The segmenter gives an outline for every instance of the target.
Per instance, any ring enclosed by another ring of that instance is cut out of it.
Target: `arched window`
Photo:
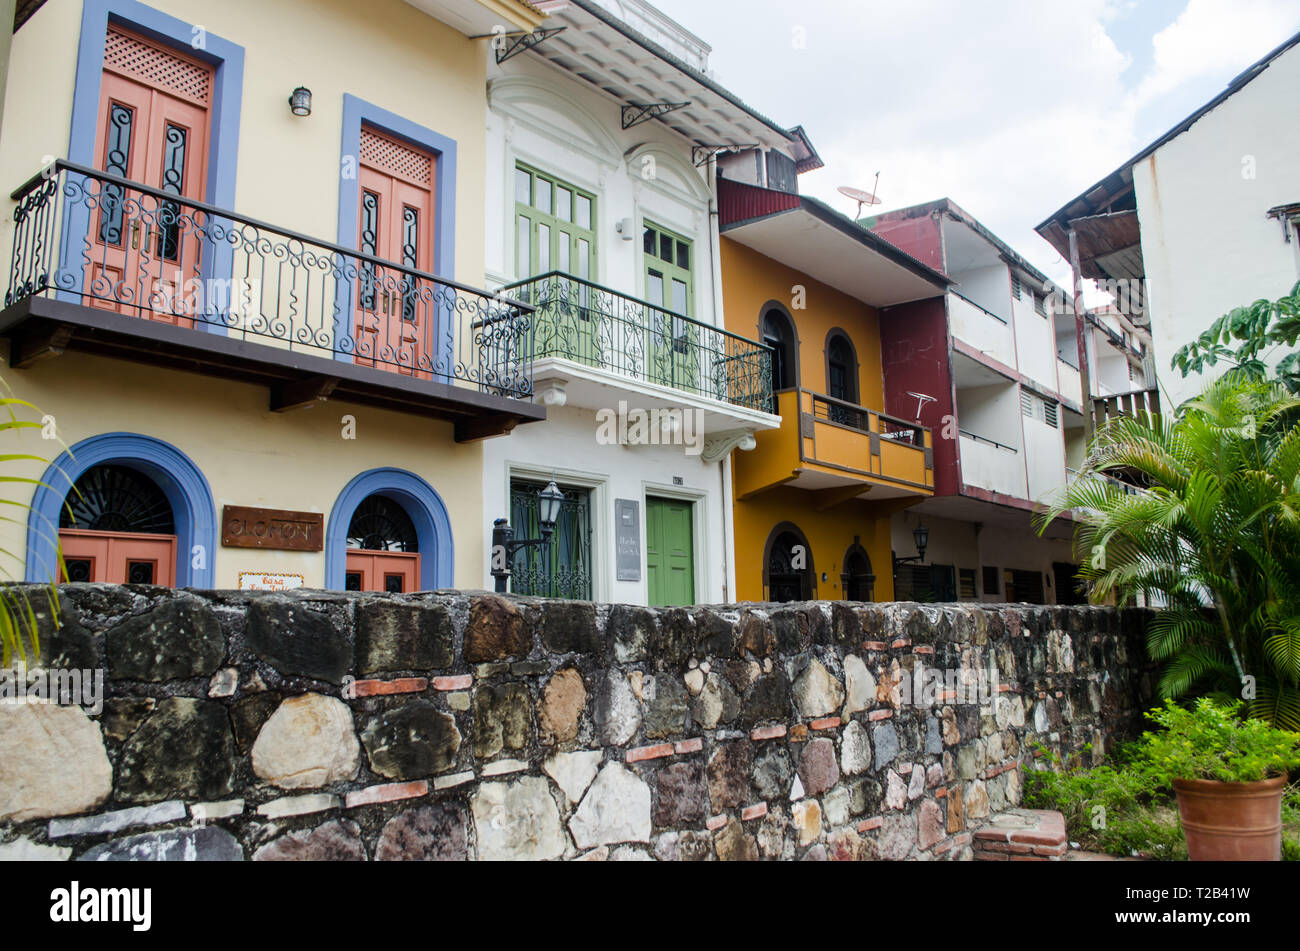
[[[826,345],[827,377],[828,395],[835,399],[855,404],[859,402],[857,383],[858,370],[856,356],[852,344],[842,331],[832,330],[828,336]]]
[[[419,551],[418,537],[412,520],[399,503],[376,493],[368,497],[355,509],[349,524],[347,543],[349,549],[390,552],[415,553]]]
[[[870,602],[874,600],[874,587],[875,579],[869,556],[857,538],[844,557],[844,567],[841,576],[841,585],[845,600],[853,602]]]
[[[454,552],[450,519],[439,495],[424,479],[402,469],[373,469],[354,478],[343,490],[329,515],[326,536],[326,584],[328,588],[399,593],[450,587],[453,581]]]
[[[59,518],[59,537],[64,558],[65,580],[75,582],[174,585],[177,543],[174,512],[163,490],[145,474],[122,464],[95,466],[80,474],[65,497]]]
[[[213,586],[213,563],[217,542],[215,506],[208,483],[193,461],[173,446],[148,436],[117,432],[86,438],[59,456],[46,471],[33,497],[28,521],[25,576],[28,581],[46,583],[60,576],[54,541],[61,542],[68,580],[113,583],[142,583],[209,588]]]
[[[774,393],[796,388],[798,384],[797,361],[797,342],[793,322],[785,308],[774,302],[766,306],[761,324],[761,341],[773,349],[772,366],[772,388]],[[774,395],[774,409],[776,404]]]
[[[813,557],[811,547],[803,533],[791,523],[782,523],[774,528],[768,539],[764,556],[764,583],[767,601],[775,603],[785,603],[814,600],[815,593]]]

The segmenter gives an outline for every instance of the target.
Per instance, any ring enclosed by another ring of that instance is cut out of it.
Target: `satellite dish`
[[[908,391],[906,395],[918,399],[918,408],[916,416],[919,423],[922,411],[927,404],[933,402],[937,402],[937,398],[926,394],[916,392]]]
[[[850,186],[841,186],[836,190],[847,197],[858,202],[857,217],[861,217],[862,208],[881,204],[881,200],[874,191],[868,191]],[[874,188],[878,189],[879,171],[876,176],[876,184]]]

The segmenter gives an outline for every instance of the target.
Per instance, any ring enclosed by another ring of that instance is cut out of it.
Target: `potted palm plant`
[[[1202,698],[1186,709],[1167,700],[1165,706],[1145,715],[1164,729],[1144,734],[1138,751],[1152,773],[1173,784],[1190,861],[1279,861],[1281,857],[1281,806],[1289,771],[1300,766],[1300,734],[1278,729],[1261,720],[1239,718],[1241,704]]]

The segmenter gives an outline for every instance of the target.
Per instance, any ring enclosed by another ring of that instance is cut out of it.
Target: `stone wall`
[[[1020,802],[1023,768],[1040,745],[1098,756],[1136,726],[1151,683],[1140,646],[1144,614],[1099,608],[810,604],[651,610],[448,592],[407,597],[308,592],[262,594],[69,584],[61,589],[60,630],[37,593],[46,667],[107,670],[102,710],[49,703],[0,703],[0,857],[227,859],[967,859],[973,834],[991,815]],[[961,672],[933,690],[912,690],[916,668]],[[996,670],[997,683],[983,699],[967,688],[980,670]]]

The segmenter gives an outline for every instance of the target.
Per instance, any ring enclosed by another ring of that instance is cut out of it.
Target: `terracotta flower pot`
[[[1174,785],[1190,861],[1281,861],[1281,801],[1288,779],[1283,776],[1256,782],[1229,783],[1209,780],[1175,780]]]

